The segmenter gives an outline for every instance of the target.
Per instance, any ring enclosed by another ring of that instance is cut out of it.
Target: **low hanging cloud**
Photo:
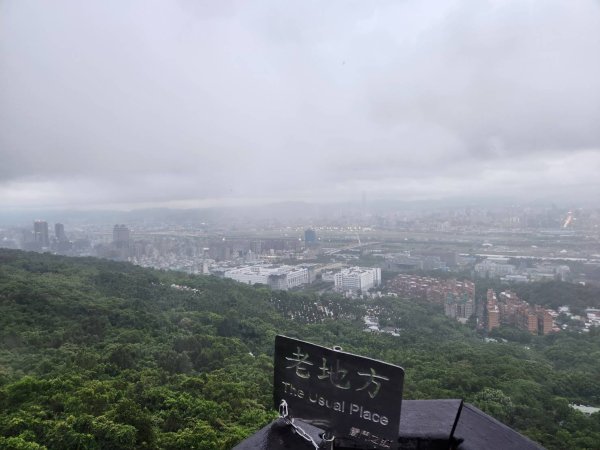
[[[416,199],[506,195],[521,198],[594,199],[600,190],[600,74],[600,4],[596,1],[565,2],[556,0],[502,1],[260,2],[62,1],[53,2],[8,0],[0,4],[0,207],[100,207],[105,205],[200,204],[207,201],[306,200],[329,201],[352,199],[367,191],[371,197]]]

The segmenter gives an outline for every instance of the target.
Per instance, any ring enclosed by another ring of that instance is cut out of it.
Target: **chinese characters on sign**
[[[276,407],[284,399],[289,406],[290,415],[320,427],[339,437],[344,437],[368,443],[376,448],[390,449],[398,437],[404,372],[402,368],[394,365],[297,340],[278,335],[276,339],[274,386],[274,403]]]
[[[352,387],[349,379],[347,379],[348,370],[340,367],[340,360],[336,361],[336,365],[335,370],[327,364],[327,358],[322,357],[322,366],[318,369],[322,372],[316,377],[320,380],[328,378],[333,386],[340,389],[351,389]],[[298,345],[296,352],[290,357],[285,357],[286,360],[291,361],[291,365],[285,367],[288,369],[295,369],[296,376],[306,379],[310,378],[309,368],[304,366],[313,366],[314,364],[308,360],[310,354],[304,354]],[[379,392],[381,387],[380,381],[389,381],[389,378],[377,374],[372,367],[369,373],[356,372],[358,376],[367,378],[366,382],[360,387],[354,390],[361,391],[369,388],[368,393],[371,398],[375,398]]]
[[[295,372],[298,377],[307,379],[310,378],[310,374],[306,366],[305,368],[304,365],[312,366],[314,364],[306,359],[310,356],[307,354],[302,354],[300,347],[297,347],[297,353],[293,353],[293,358],[286,357],[285,359],[292,362],[290,366],[286,366],[286,369],[295,368]]]
[[[349,436],[358,440],[373,444],[378,445],[383,448],[388,449],[392,447],[392,441],[388,439],[383,439],[379,437],[364,430],[354,427],[353,426],[350,430]]]

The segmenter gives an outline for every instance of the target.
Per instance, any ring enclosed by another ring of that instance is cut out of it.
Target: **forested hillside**
[[[329,346],[340,345],[346,350],[401,365],[406,369],[405,398],[463,398],[551,449],[600,449],[600,413],[588,417],[568,407],[569,402],[600,406],[600,334],[562,334],[535,338],[525,346],[517,342],[487,343],[471,330],[447,318],[432,306],[417,304],[408,300],[385,298],[366,304],[334,297],[319,298],[311,294],[276,292],[220,279],[144,269],[129,264],[93,259],[69,258],[0,249],[0,449],[228,449],[275,417],[271,407],[272,383],[272,356],[274,336],[279,333]],[[400,336],[365,333],[362,319],[367,307],[377,309],[384,320],[400,328]]]

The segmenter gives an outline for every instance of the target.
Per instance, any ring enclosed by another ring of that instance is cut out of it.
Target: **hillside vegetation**
[[[276,417],[272,407],[272,357],[274,336],[279,333],[324,345],[341,345],[345,350],[403,366],[406,371],[404,398],[463,398],[551,449],[600,449],[600,413],[588,417],[569,407],[569,403],[600,405],[600,334],[594,332],[584,335],[565,333],[532,339],[526,346],[517,342],[486,343],[471,330],[447,318],[433,306],[388,297],[367,304],[335,297],[319,298],[313,294],[273,292],[264,287],[246,286],[227,280],[145,269],[128,264],[88,258],[69,258],[0,249],[0,449],[228,449]],[[400,336],[362,332],[365,308],[377,308],[383,320],[400,328]]]

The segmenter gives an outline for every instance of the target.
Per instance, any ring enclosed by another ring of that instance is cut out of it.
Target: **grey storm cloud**
[[[410,199],[464,196],[473,193],[524,196],[549,195],[559,191],[594,198],[600,191],[600,40],[600,3],[596,1],[522,0],[332,2],[160,1],[66,1],[6,0],[0,3],[0,207],[182,204],[212,200],[346,200],[366,191],[382,196],[400,196]]]

